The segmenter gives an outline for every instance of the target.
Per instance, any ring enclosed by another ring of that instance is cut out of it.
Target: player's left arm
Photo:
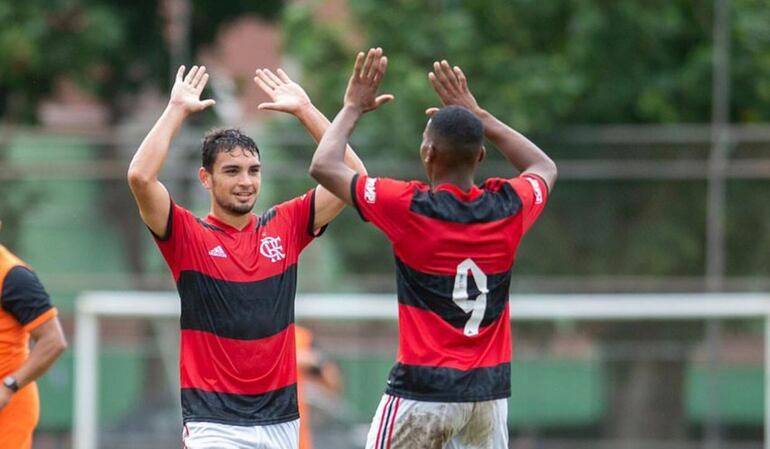
[[[393,99],[392,95],[376,95],[387,67],[387,59],[380,48],[371,48],[366,55],[362,52],[358,53],[350,80],[344,98],[344,105],[322,138],[312,160],[309,172],[323,187],[347,204],[352,205],[351,184],[356,172],[344,163],[345,149],[349,138],[362,115]]]
[[[465,73],[457,66],[451,67],[447,60],[433,62],[433,72],[429,72],[429,79],[444,105],[458,105],[464,107],[477,115],[483,124],[485,135],[499,150],[513,166],[523,174],[533,174],[543,180],[549,190],[553,187],[557,177],[557,166],[550,157],[531,141],[484,109],[480,107],[469,88]],[[439,109],[430,108],[425,112],[430,116]]]
[[[308,95],[299,84],[291,80],[283,70],[279,69],[274,73],[268,69],[258,69],[254,78],[255,83],[270,97],[271,101],[261,104],[257,107],[262,110],[271,110],[293,114],[318,144],[330,125],[329,120],[312,103]],[[320,185],[315,192],[314,229],[319,229],[333,220],[341,211],[346,204]],[[346,144],[344,156],[344,162],[354,173],[363,174],[367,173],[363,163],[350,146]]]
[[[28,330],[33,341],[34,345],[26,361],[14,372],[9,374],[16,379],[19,389],[24,387],[44,374],[66,348],[67,344],[58,319],[50,304],[50,299],[37,278],[29,269],[19,267],[14,269],[6,278],[2,289],[3,293],[0,299],[3,308],[23,323]],[[6,405],[14,393],[6,386],[0,386],[0,410]]]

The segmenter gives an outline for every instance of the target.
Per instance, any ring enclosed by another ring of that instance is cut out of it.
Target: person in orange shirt
[[[309,329],[299,326],[295,326],[295,334],[297,353],[298,379],[298,402],[300,418],[299,449],[312,449],[313,447],[310,417],[310,411],[307,398],[307,389],[310,383],[319,387],[324,393],[336,395],[341,389],[341,381],[338,367],[324,356],[313,344],[313,334]]]
[[[46,371],[66,348],[66,342],[57,315],[57,310],[52,306],[48,295],[35,274],[25,263],[0,244],[0,381],[0,440],[2,449],[30,449],[32,445],[32,435],[39,418],[38,390],[34,381]],[[35,343],[34,347],[30,352],[29,345],[30,336]]]

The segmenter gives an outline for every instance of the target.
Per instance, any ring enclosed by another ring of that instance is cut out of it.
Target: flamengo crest
[[[274,263],[279,261],[285,259],[286,256],[283,248],[281,244],[281,237],[275,237],[267,236],[262,239],[260,245],[260,253],[264,256],[270,259]]]

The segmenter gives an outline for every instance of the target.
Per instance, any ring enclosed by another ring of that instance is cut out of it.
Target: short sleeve
[[[35,273],[24,266],[18,266],[11,269],[7,274],[3,282],[0,302],[1,308],[12,316],[29,332],[55,315],[56,311],[51,304],[50,298]]]
[[[150,230],[164,258],[169,266],[175,274],[178,263],[182,256],[187,239],[190,224],[196,220],[194,216],[191,212],[175,203],[172,198],[170,202],[170,208],[167,226],[165,235],[159,236]]]
[[[301,251],[314,239],[321,236],[325,231],[327,227],[326,225],[318,229],[314,229],[315,217],[315,200],[316,190],[312,189],[301,196],[280,204],[275,207],[275,213],[283,215],[290,224],[292,237]],[[274,213],[268,210],[267,214]]]
[[[379,178],[356,174],[351,181],[351,195],[354,205],[362,219],[370,222],[383,231],[391,241],[398,239],[403,231],[409,209],[410,199],[415,188],[413,183],[387,178]]]
[[[522,203],[523,230],[525,234],[536,221],[542,212],[548,200],[548,188],[543,179],[536,175],[526,173],[516,178],[510,179],[508,182],[513,186]]]

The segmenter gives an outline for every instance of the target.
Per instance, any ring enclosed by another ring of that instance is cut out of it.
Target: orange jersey
[[[0,244],[0,379],[16,371],[25,361],[29,354],[29,340],[30,332],[56,315],[57,311],[50,305],[50,300],[34,274],[25,263]],[[10,401],[0,412],[0,432],[3,449],[27,449],[31,447],[33,430],[38,420],[39,411],[38,394],[36,384],[31,382],[12,396]]]
[[[305,374],[298,368],[298,401],[300,417],[299,449],[312,449],[312,434],[310,424],[310,415],[309,408],[304,395],[304,382]],[[299,326],[295,326],[295,331],[296,347],[298,354],[312,350],[312,334],[308,329]]]

